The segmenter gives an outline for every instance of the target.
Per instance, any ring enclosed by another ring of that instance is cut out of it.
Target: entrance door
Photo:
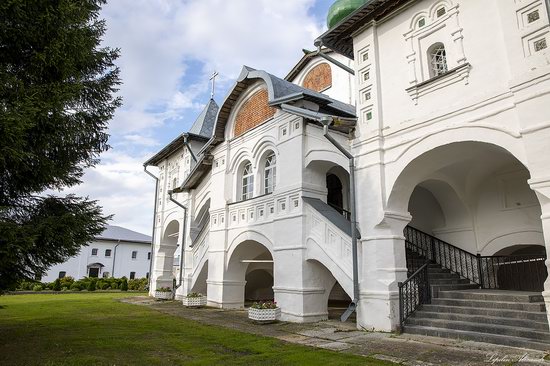
[[[99,268],[90,268],[89,271],[89,277],[93,277],[97,278],[99,275]]]

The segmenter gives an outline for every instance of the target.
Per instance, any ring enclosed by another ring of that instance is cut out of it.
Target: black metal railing
[[[405,320],[423,304],[429,304],[431,301],[431,292],[428,274],[428,270],[430,261],[425,261],[423,265],[421,266],[403,282],[398,282],[399,294],[399,308],[401,329],[403,328]]]
[[[493,256],[487,256],[475,255],[408,225],[404,231],[406,242],[406,248],[409,253],[415,253],[410,258],[418,260],[418,258],[431,261],[469,281],[485,289],[499,289],[523,291],[542,291],[544,282],[547,276],[547,272],[545,264],[546,255]],[[411,263],[412,271],[416,268],[415,263]]]
[[[328,203],[329,206],[333,208],[341,214],[349,221],[351,220],[351,212],[346,210],[343,208],[331,203]]]

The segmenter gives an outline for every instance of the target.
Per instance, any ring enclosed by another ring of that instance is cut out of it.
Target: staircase
[[[425,304],[410,317],[406,321],[405,329],[407,333],[431,336],[470,340],[546,351],[550,350],[550,336],[544,302],[540,293],[533,293],[495,290],[474,290],[452,290],[440,291],[437,298],[433,298],[430,304]]]
[[[484,276],[482,272],[463,270],[456,266],[462,261],[452,261],[452,271],[436,262],[444,263],[448,265],[449,261],[441,257],[431,255],[431,261],[427,264],[426,252],[445,252],[435,247],[426,249],[426,234],[409,227],[407,231],[407,264],[410,269],[407,289],[413,290],[413,301],[416,292],[421,294],[422,278],[427,277],[430,295],[427,300],[419,294],[413,306],[417,310],[410,311],[412,303],[406,302],[405,308],[409,311],[402,324],[403,331],[412,334],[470,340],[546,351],[550,350],[550,334],[544,300],[540,292],[510,291],[494,289],[481,289],[482,285],[472,282]],[[475,273],[471,280],[457,273]],[[423,267],[424,277],[416,270]],[[448,248],[452,244],[444,243]],[[416,271],[416,279],[412,275]],[[476,263],[470,260],[469,264]],[[430,240],[431,246],[434,241]]]

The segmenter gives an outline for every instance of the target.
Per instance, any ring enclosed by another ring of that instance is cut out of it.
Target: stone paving
[[[245,310],[224,310],[211,308],[193,309],[186,308],[178,301],[159,301],[146,297],[133,297],[122,301],[138,305],[147,306],[164,313],[196,321],[204,324],[220,326],[254,334],[277,338],[282,341],[372,357],[405,365],[526,365],[531,364],[550,365],[550,358],[543,352],[482,343],[413,335],[358,331],[353,322],[342,323],[336,320],[303,324],[280,322],[264,325],[258,325],[248,320]]]

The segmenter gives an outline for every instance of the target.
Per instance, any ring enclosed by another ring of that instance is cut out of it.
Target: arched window
[[[254,179],[251,162],[250,164],[248,161],[244,167],[242,175],[242,189],[241,200],[246,200],[252,198],[253,196]]]
[[[274,153],[270,153],[266,159],[264,171],[264,194],[268,194],[273,192],[275,187],[276,173],[276,157]]]
[[[441,43],[436,43],[429,48],[428,53],[428,58],[430,66],[430,77],[435,77],[443,74],[448,71],[446,53],[445,46]]]

